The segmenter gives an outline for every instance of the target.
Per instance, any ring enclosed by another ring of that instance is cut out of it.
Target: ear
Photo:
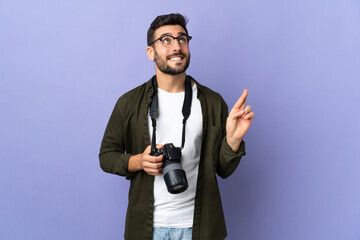
[[[146,50],[147,52],[148,58],[152,61],[154,61],[154,50],[152,46],[148,46]]]

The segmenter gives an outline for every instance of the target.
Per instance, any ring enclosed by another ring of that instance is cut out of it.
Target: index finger
[[[155,156],[149,155],[145,157],[144,160],[149,162],[156,163],[161,162],[163,159],[163,155]]]
[[[244,89],[242,94],[241,96],[236,103],[235,102],[234,108],[243,109],[245,106],[248,93],[248,90],[246,89]]]

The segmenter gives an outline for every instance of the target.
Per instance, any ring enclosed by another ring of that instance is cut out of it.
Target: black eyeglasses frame
[[[171,35],[164,35],[158,38],[151,42],[149,46],[150,46],[156,42],[156,41],[160,40],[162,43],[162,39],[165,37],[171,37],[175,40],[173,41],[177,40],[179,41],[178,39],[183,36],[186,36],[188,40],[188,44],[192,38],[193,37],[186,34],[181,34],[177,37],[175,37]]]

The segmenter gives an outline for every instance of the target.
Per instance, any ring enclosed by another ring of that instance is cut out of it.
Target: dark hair
[[[188,32],[186,26],[188,19],[184,16],[178,13],[172,13],[170,14],[157,16],[150,26],[147,33],[147,45],[150,46],[150,44],[154,39],[154,33],[156,29],[162,26],[167,25],[180,25],[185,31],[188,36]]]

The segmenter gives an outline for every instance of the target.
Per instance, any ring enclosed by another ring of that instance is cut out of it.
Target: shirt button
[[[148,125],[145,123],[142,125],[145,127]]]

